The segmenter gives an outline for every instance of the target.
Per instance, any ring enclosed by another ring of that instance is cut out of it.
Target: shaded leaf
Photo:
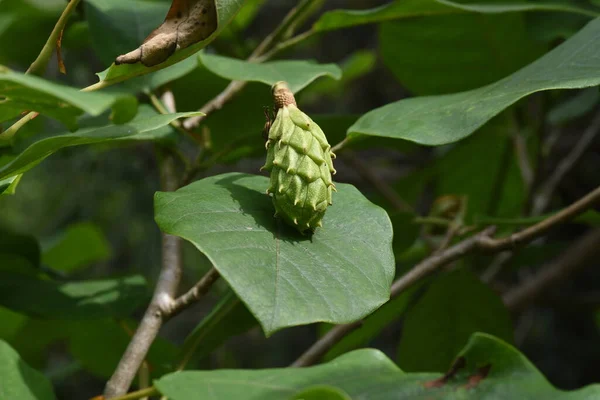
[[[478,333],[471,337],[465,348],[458,354],[464,358],[465,366],[456,377],[437,387],[427,387],[427,383],[440,378],[440,373],[404,373],[378,350],[364,349],[348,353],[326,364],[307,368],[293,369],[186,371],[170,374],[154,382],[157,389],[171,400],[190,400],[202,397],[217,399],[245,399],[278,400],[291,397],[299,391],[319,385],[331,386],[343,391],[353,399],[386,400],[424,400],[433,398],[443,400],[471,399],[476,400],[508,399],[531,400],[545,399],[560,400],[591,400],[600,395],[600,385],[593,385],[576,391],[566,392],[555,389],[529,361],[513,347],[492,336]],[[474,382],[482,366],[491,366],[486,376]]]
[[[94,224],[90,222],[83,222],[71,225],[63,232],[53,238],[50,243],[46,244],[42,259],[45,264],[54,269],[65,271],[72,271],[85,266],[91,263],[108,259],[111,254],[110,245],[101,230]]]
[[[10,64],[26,69],[39,53],[65,7],[65,3],[61,0],[47,0],[35,3],[30,1],[16,0],[1,0],[0,5],[0,64]]]
[[[408,311],[404,323],[403,331],[398,350],[399,365],[404,369],[410,371],[446,371],[457,353],[472,334],[476,332],[484,332],[497,335],[506,341],[512,341],[512,325],[509,313],[498,295],[471,273],[465,270],[458,270],[446,274],[437,278],[416,305]]]
[[[268,85],[272,85],[279,81],[286,81],[290,89],[295,93],[301,90],[319,77],[324,76],[328,76],[336,79],[340,79],[342,75],[340,68],[334,64],[318,64],[307,61],[277,61],[261,63],[254,63],[227,57],[203,53],[199,56],[201,61],[206,68],[215,74],[231,80],[252,81],[262,82]]]
[[[61,319],[88,319],[111,316],[127,316],[135,310],[145,300],[148,293],[144,277],[138,276],[116,279],[56,282],[5,270],[0,270],[0,304],[15,311],[32,316]]]
[[[367,200],[353,186],[340,184],[332,206],[325,215],[324,226],[313,235],[301,235],[273,217],[274,210],[271,200],[264,192],[269,185],[268,178],[243,174],[232,173],[203,179],[172,193],[157,193],[155,199],[155,220],[163,232],[179,236],[191,242],[211,260],[220,273],[259,321],[267,335],[285,327],[321,321],[335,323],[350,322],[365,316],[389,299],[389,290],[395,268],[391,245],[392,233],[390,220],[384,211]]]
[[[186,338],[181,351],[181,361],[187,364],[193,359],[198,360],[206,356],[218,348],[229,339],[234,336],[246,332],[259,323],[232,290],[228,290],[217,305],[211,311],[196,327]]]
[[[317,81],[311,85],[309,90],[303,92],[297,98],[298,103],[306,107],[307,104],[316,103],[318,104],[324,97],[341,98],[348,95],[347,91],[350,85],[360,78],[371,72],[375,66],[377,57],[374,51],[368,50],[359,50],[350,55],[339,64],[342,74],[342,78],[336,81],[330,79]]]
[[[0,181],[0,196],[3,195],[14,195],[16,191],[16,188],[20,181],[21,180],[22,174],[14,176],[1,180]]]
[[[199,66],[199,60],[195,57],[190,57],[176,64],[152,73],[127,80],[120,85],[127,90],[134,91],[152,92],[151,91],[180,78],[190,73]]]
[[[360,10],[335,10],[324,13],[314,25],[313,29],[318,32],[346,28],[359,25],[383,22],[391,20],[447,14],[457,14],[469,12],[486,13],[501,13],[531,11],[552,11],[572,13],[593,16],[599,15],[591,10],[569,5],[546,2],[530,3],[522,1],[521,2],[493,4],[482,3],[462,4],[457,2],[444,0],[397,0],[372,9]]]
[[[51,385],[48,379],[44,375],[27,365],[19,356],[16,351],[5,342],[0,339],[0,398],[5,399],[34,400],[52,400],[56,399]]]
[[[395,321],[403,317],[415,295],[420,289],[424,282],[420,282],[386,303],[370,315],[366,317],[360,327],[356,329],[346,336],[332,347],[324,356],[324,360],[331,360],[349,351],[368,345],[370,341],[377,337],[381,331]]]
[[[11,340],[19,331],[23,327],[27,320],[27,317],[21,314],[15,312],[3,307],[0,307],[0,321],[2,321],[2,324],[0,324],[0,339]]]
[[[552,125],[563,124],[572,120],[583,116],[587,113],[593,110],[600,100],[600,91],[596,88],[588,88],[580,91],[552,108],[546,115],[546,120]]]
[[[134,117],[137,110],[137,101],[132,95],[116,94],[101,92],[82,92],[77,89],[45,80],[36,76],[23,74],[6,69],[0,68],[0,99],[4,98],[0,112],[0,122],[6,121],[16,117],[24,111],[35,111],[61,121],[71,130],[76,129],[77,125],[76,118],[84,113],[96,116],[111,108],[113,109],[113,120],[124,123]]]
[[[493,82],[506,76],[531,62],[544,53],[542,46],[534,44],[529,38],[523,15],[518,14],[490,15],[469,13],[460,15],[441,15],[383,23],[379,32],[380,49],[383,61],[402,85],[413,93],[419,95],[451,93],[476,88]]]
[[[524,1],[506,2],[500,1],[496,3],[492,2],[487,3],[483,2],[479,3],[464,3],[448,0],[436,0],[438,3],[450,6],[455,8],[478,13],[499,13],[516,12],[539,11],[551,11],[586,15],[592,17],[597,17],[599,13],[589,8],[573,6],[564,1],[563,3],[557,2],[532,2]]]
[[[480,134],[469,138],[455,145],[431,166],[432,177],[437,184],[435,190],[436,198],[446,195],[465,196],[467,200],[465,218],[468,224],[478,215],[493,213],[498,216],[515,216],[520,214],[527,195],[526,190],[518,164],[513,152],[512,141],[510,137],[511,129],[509,117],[499,116],[481,129]]]
[[[126,80],[136,76],[142,75],[165,68],[189,57],[208,45],[227,25],[233,18],[243,4],[243,0],[214,0],[217,17],[217,29],[207,38],[180,50],[175,51],[167,60],[159,64],[148,67],[140,63],[115,65],[114,64],[104,71],[98,74],[101,82],[118,82]]]
[[[123,322],[119,324],[113,320],[71,321],[68,328],[69,334],[69,351],[74,358],[80,362],[86,370],[99,377],[104,378],[110,377],[116,368],[131,339],[135,324]],[[158,336],[152,343],[146,358],[152,377],[158,377],[172,370],[172,362],[178,351],[177,346]]]
[[[556,89],[573,89],[600,85],[600,76],[596,72],[600,65],[600,45],[596,38],[600,33],[600,19],[595,19],[577,34],[536,61],[513,74],[488,86],[465,92],[447,95],[412,98],[399,101],[371,111],[359,119],[348,131],[349,137],[364,135],[382,136],[408,140],[427,145],[439,145],[457,141],[471,134],[497,114],[525,96],[540,91]]]
[[[179,113],[167,115],[152,115],[140,109],[140,113],[136,118],[126,125],[111,125],[81,129],[75,133],[65,134],[54,136],[35,142],[28,147],[13,160],[0,168],[0,179],[4,179],[24,172],[34,167],[47,157],[59,150],[66,147],[87,144],[92,144],[121,141],[159,140],[170,134],[172,130],[166,125],[179,118],[197,115],[199,113]]]
[[[402,253],[413,245],[419,235],[420,226],[413,221],[416,216],[413,212],[395,212],[390,215],[391,220],[394,227],[394,235],[393,244],[394,252],[397,256]]]
[[[37,240],[34,236],[10,231],[8,230],[0,229],[0,252],[3,256],[10,255],[14,255],[24,259],[25,260],[35,267],[40,266],[41,252],[40,247]]]

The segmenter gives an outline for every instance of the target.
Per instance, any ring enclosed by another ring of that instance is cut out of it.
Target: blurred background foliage
[[[88,398],[99,393],[124,349],[148,298],[160,265],[160,235],[153,219],[153,195],[160,182],[153,145],[142,143],[65,148],[23,176],[14,195],[0,195],[0,226],[6,247],[19,254],[10,241],[14,231],[31,236],[29,255],[38,253],[41,266],[67,282],[137,274],[148,283],[131,286],[133,301],[125,302],[133,317],[123,312],[120,319],[102,311],[78,320],[34,318],[0,307],[0,337],[14,346],[25,360],[51,377],[60,398]],[[434,148],[374,137],[353,144],[351,153],[337,160],[337,181],[355,184],[367,197],[388,209],[394,224],[398,274],[413,266],[444,235],[414,223],[414,215],[455,216],[457,206],[467,224],[485,223],[486,218],[518,218],[528,215],[531,194],[519,168],[513,136],[519,135],[538,175],[546,177],[573,146],[593,115],[599,100],[597,88],[581,90],[543,92],[524,99],[485,125],[477,134],[454,144]],[[281,57],[339,64],[343,79],[320,78],[298,94],[298,103],[319,123],[332,143],[338,143],[361,113],[409,96],[450,93],[480,87],[517,71],[577,32],[590,18],[572,14],[535,12],[492,15],[471,14],[412,18],[325,32],[286,51]],[[517,345],[556,386],[570,390],[600,379],[597,367],[600,361],[598,269],[589,268],[513,319],[492,290],[468,274],[453,274],[428,281],[398,299],[383,325],[342,345],[349,349],[363,344],[380,348],[407,371],[444,370],[472,332],[483,329]],[[137,47],[154,27],[160,24],[169,6],[169,0],[84,0],[64,31],[63,54],[68,74],[61,75],[53,58],[45,78],[82,88],[97,81],[94,73],[106,69],[116,56]],[[196,351],[194,366],[259,368],[289,365],[327,326],[287,329],[266,340],[249,313],[229,293],[214,311],[234,308],[234,318],[211,330],[203,343],[222,343],[220,328],[234,336],[209,357],[205,348]],[[265,158],[261,133],[264,122],[262,107],[270,104],[270,92],[264,85],[252,83],[221,111],[213,113],[202,129],[215,161],[202,176],[228,171],[257,173]],[[21,72],[35,59],[64,7],[65,0],[0,0],[0,63]],[[230,83],[212,73],[194,56],[172,67],[167,80],[158,73],[117,85],[109,90],[134,93],[142,103],[148,103],[148,90],[172,90],[179,111],[196,111]],[[243,10],[206,52],[244,59],[295,3],[291,0],[247,0]],[[527,277],[590,225],[599,223],[596,215],[567,225],[518,253],[495,281],[495,291]],[[153,375],[160,376],[190,342],[182,342],[228,289],[221,281],[215,294],[166,326],[148,357]],[[596,138],[557,190],[550,209],[570,204],[599,184],[600,141]],[[13,149],[0,149],[5,160],[35,140],[67,131],[60,123],[40,116],[20,131]],[[211,265],[190,245],[185,246],[184,286],[191,286]],[[323,3],[323,10],[372,8],[387,3],[381,0],[330,0]],[[377,179],[389,183],[407,204],[396,206],[377,189]],[[465,260],[473,272],[485,271],[492,258],[476,255]],[[441,349],[434,363],[419,364],[441,335],[453,343],[435,343]],[[178,140],[187,154],[194,155],[194,144],[168,127],[170,140]],[[600,7],[595,1],[562,1],[573,5]],[[33,310],[43,316],[43,304]],[[462,320],[459,315],[481,316]],[[553,144],[550,151],[546,145],[550,136]],[[450,334],[444,317],[455,331]],[[466,198],[465,207],[456,203]]]

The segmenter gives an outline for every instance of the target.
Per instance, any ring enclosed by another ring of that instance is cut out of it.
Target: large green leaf
[[[118,89],[123,88],[128,91],[138,92],[137,91],[149,92],[166,84],[182,77],[190,73],[199,66],[199,60],[195,57],[190,57],[182,61],[169,67],[160,70],[149,74],[136,77],[126,81],[116,87]]]
[[[428,170],[431,181],[435,183],[435,193],[436,197],[447,195],[465,196],[467,201],[467,209],[465,215],[466,222],[470,223],[477,215],[514,216],[520,215],[522,208],[527,196],[526,189],[516,158],[513,153],[513,143],[510,137],[511,131],[509,116],[500,116],[493,120],[480,130],[481,134],[470,137],[459,143],[454,145],[448,150],[435,162],[430,163]]]
[[[490,15],[474,13],[457,15],[440,15],[424,18],[401,20],[382,24],[379,36],[382,59],[401,84],[415,94],[421,95],[451,93],[476,88],[493,82],[506,76],[531,62],[543,54],[543,48],[529,39],[523,15],[518,14]]]
[[[119,317],[128,316],[142,303],[146,300],[148,293],[144,277],[138,276],[116,279],[56,282],[7,270],[0,270],[0,305],[28,315],[46,318],[67,319],[87,319],[114,316]]]
[[[244,2],[243,0],[215,0],[218,20],[217,29],[213,34],[206,39],[182,50],[177,51],[163,63],[152,67],[146,67],[140,63],[134,64],[111,65],[108,69],[98,74],[101,82],[118,82],[126,80],[136,76],[142,75],[168,67],[191,56],[206,46],[215,39],[233,18],[242,6]],[[129,50],[139,46],[140,42]]]
[[[26,69],[40,52],[65,6],[63,0],[48,0],[36,3],[20,0],[1,0],[0,5],[0,64],[13,65]]]
[[[28,317],[3,307],[0,307],[0,320],[3,322],[0,325],[0,339],[12,339],[27,322]]]
[[[231,80],[252,81],[256,81],[271,85],[279,81],[286,81],[293,93],[298,92],[320,76],[329,76],[335,79],[340,79],[342,74],[340,68],[334,64],[318,64],[306,61],[277,61],[262,63],[253,63],[232,58],[203,53],[199,56],[201,61],[206,68],[215,74]]]
[[[291,400],[351,400],[351,398],[344,392],[334,387],[326,385],[317,385],[303,390],[292,397]]]
[[[35,237],[30,235],[10,231],[2,229],[0,229],[0,254],[5,255],[13,255],[22,258],[28,262],[33,266],[36,267],[40,265],[41,253],[39,244]]]
[[[83,222],[71,225],[64,231],[55,236],[44,246],[43,263],[56,270],[71,271],[84,267],[91,263],[106,260],[110,257],[111,253],[110,245],[99,227],[90,222]]]
[[[74,130],[77,126],[77,117],[84,113],[96,116],[113,107],[113,121],[121,123],[127,122],[133,118],[137,110],[137,101],[133,96],[115,93],[97,92],[82,92],[78,89],[51,82],[36,76],[19,73],[0,67],[0,123],[16,117],[24,111],[35,111],[56,119],[65,124],[69,129]]]
[[[16,351],[5,342],[0,339],[0,398],[4,399],[35,400],[52,400],[56,399],[50,382],[39,372],[35,370],[28,365],[21,359]]]
[[[445,371],[457,353],[472,334],[476,332],[484,332],[498,336],[507,341],[512,341],[512,326],[510,316],[500,297],[471,273],[465,270],[457,270],[449,273],[438,278],[414,307],[408,311],[404,323],[403,333],[398,351],[399,366],[408,371]]]
[[[271,200],[264,192],[268,186],[268,178],[244,174],[232,173],[207,178],[171,193],[157,193],[155,199],[155,219],[162,231],[187,239],[207,256],[258,320],[268,335],[284,327],[321,321],[335,323],[351,322],[367,315],[387,300],[395,269],[391,243],[392,231],[390,220],[384,210],[372,204],[350,185],[339,184],[331,206],[324,218],[324,226],[313,235],[302,235],[273,217],[274,211]]]
[[[600,396],[600,385],[595,385],[571,392],[563,392],[552,387],[540,372],[521,354],[511,346],[491,336],[479,333],[472,336],[466,346],[459,355],[465,359],[465,368],[455,377],[437,385],[427,384],[442,377],[438,373],[404,373],[380,352],[372,349],[358,350],[344,355],[324,365],[300,369],[234,370],[194,371],[174,373],[166,376],[155,382],[157,389],[171,400],[192,400],[200,397],[209,399],[274,400],[292,398],[296,392],[320,385],[328,385],[344,391],[350,398],[358,400],[417,400],[421,399],[458,400],[470,399],[477,400],[508,399],[531,400],[591,400]],[[487,376],[481,368],[490,366]],[[428,357],[437,357],[433,351]]]
[[[181,361],[188,365],[190,360],[199,360],[206,356],[222,345],[225,341],[234,336],[247,331],[258,324],[256,320],[233,291],[228,290],[221,300],[213,309],[196,327],[186,338],[181,351]]]
[[[506,2],[497,4],[481,2],[474,4],[463,4],[456,2],[444,0],[396,0],[376,8],[363,10],[335,10],[324,13],[314,25],[313,29],[318,32],[338,29],[361,25],[393,20],[420,17],[426,17],[438,15],[457,14],[469,12],[486,13],[499,13],[533,11],[550,11],[565,12],[593,16],[599,16],[596,11],[564,4],[559,4],[547,2],[540,2],[536,3],[523,1],[510,3]]]
[[[79,145],[121,141],[160,140],[173,131],[166,125],[179,118],[197,115],[199,113],[179,113],[167,115],[157,115],[149,110],[141,109],[138,116],[128,124],[122,125],[111,125],[81,129],[75,133],[65,134],[54,136],[35,142],[28,147],[13,160],[0,168],[0,179],[4,179],[24,172],[34,167],[47,157],[59,150],[66,147]]]
[[[515,156],[512,150],[511,129],[509,115],[502,115],[492,120],[480,130],[480,134],[471,136],[461,142],[439,147],[432,153],[437,156],[429,161],[426,166],[407,175],[394,184],[394,189],[412,204],[416,204],[417,199],[421,196],[426,187],[432,187],[434,198],[450,195],[465,197],[466,203],[465,222],[469,224],[475,222],[483,215],[490,216],[515,217],[520,215],[526,192],[525,185]]]
[[[447,95],[412,98],[395,102],[371,111],[359,119],[348,131],[349,137],[364,135],[382,136],[408,140],[427,145],[438,145],[457,141],[471,134],[497,114],[520,99],[535,92],[556,89],[573,89],[600,85],[600,43],[596,40],[600,32],[600,18],[591,22],[577,34],[530,65],[503,79],[487,86],[466,92]]]

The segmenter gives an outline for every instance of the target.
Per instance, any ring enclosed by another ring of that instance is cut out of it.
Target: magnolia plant
[[[229,0],[0,0],[0,109],[0,400],[112,399],[227,400],[297,400],[530,399],[577,400],[600,399],[599,384],[569,392],[555,389],[549,382],[572,388],[598,378],[598,328],[591,323],[597,315],[598,272],[592,269],[580,282],[571,278],[600,253],[598,162],[600,58],[600,2],[596,0],[561,1],[423,0],[297,1]],[[260,141],[261,106],[274,103]],[[553,287],[566,282],[545,301],[535,302]],[[547,380],[533,365],[537,361],[552,374]],[[515,348],[519,345],[535,357],[532,364]],[[335,9],[339,5],[365,8],[360,10]]]

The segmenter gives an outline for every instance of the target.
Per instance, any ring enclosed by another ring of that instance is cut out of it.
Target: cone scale
[[[266,193],[271,195],[276,212],[276,216],[303,233],[308,230],[313,231],[322,225],[322,220],[328,206],[332,204],[332,192],[336,190],[331,175],[336,173],[331,159],[336,157],[331,151],[331,147],[319,126],[297,107],[294,97],[285,82],[277,82],[272,89],[276,113],[276,117],[268,129],[268,138],[266,143],[267,159],[262,169],[270,171],[270,185]]]

